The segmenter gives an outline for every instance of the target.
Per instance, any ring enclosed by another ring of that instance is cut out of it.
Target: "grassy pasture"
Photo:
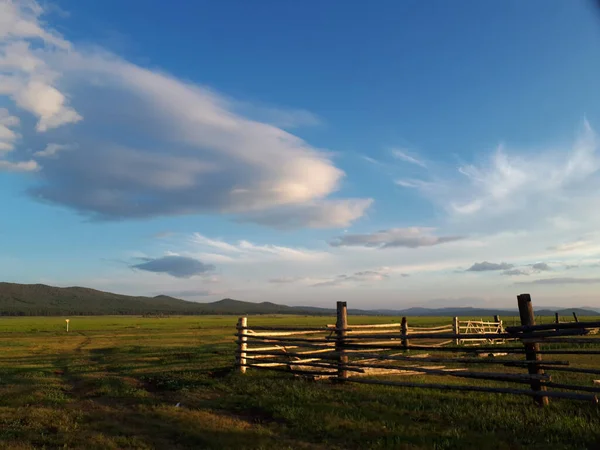
[[[500,395],[302,381],[274,373],[250,371],[244,377],[231,372],[236,316],[210,316],[155,318],[118,316],[72,317],[68,335],[63,317],[0,317],[0,448],[173,449],[181,448],[300,449],[392,448],[397,449],[520,449],[600,449],[600,411],[587,403],[554,400],[545,411],[535,407],[529,398]],[[328,317],[251,316],[249,325],[324,325],[335,320]],[[553,381],[590,384],[590,376],[556,373]],[[600,357],[569,356],[574,365],[600,368]],[[410,326],[449,324],[450,318],[410,318]],[[400,318],[350,316],[350,323],[400,322]],[[404,379],[450,383],[449,378],[412,376]],[[453,383],[473,383],[464,379]],[[503,318],[510,325],[514,319]]]

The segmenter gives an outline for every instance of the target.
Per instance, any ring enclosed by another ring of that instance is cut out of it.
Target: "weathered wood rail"
[[[339,382],[367,383],[406,387],[513,394],[530,396],[541,406],[547,405],[550,398],[562,398],[591,401],[597,404],[600,387],[594,379],[600,375],[600,368],[572,367],[569,360],[544,360],[541,355],[600,355],[600,339],[594,337],[600,327],[600,322],[576,322],[536,325],[531,299],[527,293],[517,296],[521,325],[504,327],[501,319],[496,316],[493,321],[460,320],[456,316],[449,325],[425,327],[412,327],[405,316],[400,323],[364,325],[349,325],[346,302],[337,302],[336,324],[319,327],[250,327],[246,317],[238,319],[236,361],[240,372],[245,373],[248,368],[288,372],[296,375],[333,379]],[[396,377],[408,375],[429,376],[478,380],[472,384],[425,383],[417,381],[400,381]],[[590,376],[589,385],[553,381],[550,372]],[[497,383],[514,383],[529,388],[512,388]],[[546,344],[551,344],[552,349],[541,348]],[[481,384],[481,380],[492,383]]]

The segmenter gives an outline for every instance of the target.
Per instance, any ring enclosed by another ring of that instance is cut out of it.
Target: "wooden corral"
[[[591,345],[600,345],[600,339],[589,338],[600,328],[600,322],[576,322],[536,325],[530,295],[524,294],[518,296],[521,326],[505,327],[498,316],[491,322],[453,319],[451,324],[433,327],[412,327],[405,316],[400,323],[368,325],[349,325],[346,302],[338,302],[336,323],[322,327],[250,327],[245,317],[239,319],[237,329],[237,346],[236,360],[239,371],[243,373],[249,368],[261,370],[280,371],[318,379],[329,378],[338,381],[455,390],[517,394],[530,396],[541,406],[547,405],[550,398],[567,398],[597,402],[598,380],[591,380],[588,386],[553,382],[548,371],[595,375],[600,375],[600,369],[571,367],[568,361],[543,359],[541,355],[600,354],[600,349],[590,349]],[[395,376],[429,375],[464,379],[514,383],[522,388],[463,383],[459,384],[424,383],[396,380]],[[552,348],[540,348],[545,344],[552,344]],[[384,374],[387,379],[377,379]],[[526,373],[514,371],[525,369]],[[491,372],[490,367],[498,367]]]

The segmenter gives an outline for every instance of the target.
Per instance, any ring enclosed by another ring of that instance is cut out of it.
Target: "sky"
[[[0,0],[0,270],[2,281],[88,287],[131,295],[170,295],[203,303],[223,298],[330,307],[339,299],[356,308],[442,307],[447,306],[515,307],[517,294],[530,293],[537,306],[600,306],[600,10],[593,1],[383,0],[376,2],[261,0],[170,2],[147,0],[87,2],[71,0]]]

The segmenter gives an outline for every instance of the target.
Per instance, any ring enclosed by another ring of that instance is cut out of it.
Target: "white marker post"
[[[68,333],[69,329],[69,325],[70,319],[65,319],[66,323],[66,330]]]

